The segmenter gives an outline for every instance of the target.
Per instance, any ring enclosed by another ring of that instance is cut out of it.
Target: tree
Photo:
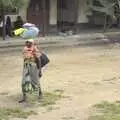
[[[109,27],[111,25],[114,19],[119,19],[120,17],[120,0],[88,0],[88,2],[89,10],[90,10],[94,13],[99,13],[103,14],[104,18],[104,32],[106,29],[106,27],[108,23],[109,20],[110,22],[109,23]]]
[[[27,0],[0,0],[0,10],[3,22],[3,40],[5,40],[5,15],[12,12],[16,12],[13,10],[17,10],[20,9],[24,6],[26,5]]]

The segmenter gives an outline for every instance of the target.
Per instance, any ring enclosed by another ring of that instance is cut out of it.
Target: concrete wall
[[[79,0],[78,13],[78,18],[77,22],[80,23],[87,23],[88,21],[86,14],[87,12],[87,0]]]
[[[25,22],[26,20],[27,10],[25,9],[23,10],[21,10],[18,14],[14,15],[6,15],[5,19],[8,17],[6,16],[10,16],[12,22],[16,21],[17,16],[20,15]]]
[[[50,15],[49,19],[50,17],[49,21],[50,25],[56,25],[57,23],[57,0],[50,0],[50,10],[49,15],[50,13],[49,17]]]
[[[10,16],[12,21],[15,21],[17,16],[20,15],[24,21],[26,21],[27,11],[26,9],[24,9],[20,10],[20,12],[16,15],[8,15]],[[6,15],[6,17],[7,17],[7,16]]]
[[[30,0],[26,0],[26,4],[25,2],[26,5],[21,9],[20,10],[18,14],[16,15],[8,15],[10,16],[12,21],[15,21],[17,16],[20,15],[24,21],[26,21],[27,13],[27,8],[29,1]]]
[[[19,14],[25,22],[27,18],[27,10],[30,0],[24,0],[26,1],[25,4],[24,8],[20,10]]]
[[[19,14],[22,18],[25,22],[26,21],[27,13],[27,8],[25,8],[21,10]]]

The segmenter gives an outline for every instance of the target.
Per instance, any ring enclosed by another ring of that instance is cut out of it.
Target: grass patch
[[[33,111],[26,112],[19,108],[0,108],[0,120],[9,120],[11,118],[22,118],[26,119],[29,118],[27,117],[31,115],[35,115],[37,114]]]
[[[61,108],[59,107],[48,106],[46,110],[46,112],[51,112],[53,110],[57,110]]]
[[[54,90],[56,91],[49,93],[51,92],[45,92],[41,101],[41,104],[40,105],[44,107],[47,106],[51,105],[56,104],[56,101],[61,100],[59,99],[63,98],[63,94],[62,96],[63,92],[62,90]]]
[[[63,120],[70,120],[74,119],[74,117],[62,117]]]
[[[4,92],[0,93],[1,96],[5,96],[9,94],[9,92]]]
[[[28,98],[27,106],[28,104],[29,106],[29,102],[31,106],[32,104],[32,108],[34,105],[38,107],[43,106],[41,107],[46,107],[47,112],[49,112],[55,109],[60,109],[58,108],[54,108],[52,105],[56,104],[56,100],[57,101],[64,97],[63,95],[62,95],[64,91],[62,90],[56,90],[52,92],[44,92],[43,95],[42,99],[38,102],[37,103],[36,95],[30,95],[32,96]],[[31,115],[36,115],[37,113],[33,111],[25,111],[25,110],[18,107],[19,108],[9,108],[1,107],[0,110],[0,120],[8,120],[14,118],[21,118],[26,119]]]
[[[106,32],[102,34],[112,36],[119,35],[120,35],[120,34],[119,30],[118,32],[114,32],[110,31],[112,32],[108,31],[110,32]]]
[[[46,107],[50,107],[52,105],[56,104],[56,102],[62,98],[64,98],[63,93],[65,91],[62,90],[58,90],[58,89],[52,92],[44,92],[42,98],[41,97],[39,101],[37,101],[36,97],[37,99],[36,95],[29,95],[27,100],[28,104],[31,104],[29,105],[40,107],[38,106]],[[53,108],[48,108],[51,109]]]
[[[91,114],[91,115],[88,120],[120,120],[120,103],[118,102],[111,103],[106,101],[102,101],[101,103],[97,104],[94,105],[92,109],[93,110]]]

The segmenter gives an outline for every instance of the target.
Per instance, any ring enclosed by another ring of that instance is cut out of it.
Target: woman
[[[22,28],[24,23],[21,17],[22,16],[17,16],[17,18],[15,22],[14,23],[14,29],[17,29]]]
[[[36,63],[36,60],[38,60],[39,53],[40,53],[33,43],[34,43],[34,40],[30,39],[28,40],[27,40],[24,48],[23,51],[24,65],[23,72],[22,87],[23,99],[19,101],[20,103],[26,101],[26,93],[28,92],[37,91],[38,89],[39,99],[42,94],[40,85],[39,80],[39,73],[41,73],[40,64],[39,66],[39,70]]]
[[[6,21],[6,35],[10,36],[11,38],[12,36],[12,24],[11,19],[8,15]]]

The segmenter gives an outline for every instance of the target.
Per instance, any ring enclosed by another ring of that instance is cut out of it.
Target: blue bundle
[[[27,29],[22,33],[21,37],[22,36],[24,38],[29,39],[30,38],[34,38],[38,36],[39,34],[39,29],[36,27],[31,27]]]

